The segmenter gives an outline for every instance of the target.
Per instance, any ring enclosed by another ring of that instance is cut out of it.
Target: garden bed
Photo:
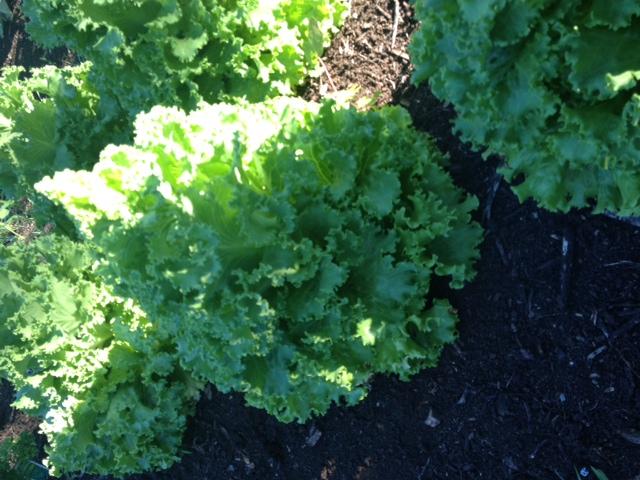
[[[324,74],[309,87],[306,98],[318,98],[318,94],[357,85],[364,96],[380,92],[376,103],[398,103],[410,109],[416,127],[433,135],[451,158],[450,172],[458,185],[479,197],[481,205],[476,218],[487,229],[475,280],[461,291],[449,291],[443,282],[433,290],[436,297],[448,296],[460,314],[459,341],[445,349],[439,367],[422,372],[407,383],[388,377],[375,378],[369,397],[355,408],[333,407],[327,415],[303,425],[279,423],[264,412],[246,407],[240,395],[222,395],[208,388],[188,426],[182,461],[168,471],[132,476],[129,480],[164,479],[424,480],[451,479],[575,479],[575,471],[592,465],[604,471],[611,480],[640,480],[640,229],[616,220],[577,211],[564,216],[540,210],[530,201],[520,205],[507,185],[497,175],[498,158],[485,162],[452,134],[449,123],[454,113],[434,98],[427,89],[408,86],[409,62],[406,50],[408,35],[414,26],[407,1],[354,1],[353,15],[324,58]],[[6,28],[0,51],[2,64],[39,65],[42,53],[27,41],[18,19]],[[34,425],[10,410],[11,393],[5,384],[0,392],[0,436]],[[74,57],[67,51],[48,52],[49,61],[72,64]]]

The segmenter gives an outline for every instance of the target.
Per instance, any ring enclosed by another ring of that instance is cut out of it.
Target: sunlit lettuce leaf
[[[280,98],[257,104],[203,106],[189,114],[175,108],[156,107],[136,120],[136,139],[133,146],[109,146],[91,171],[63,171],[38,183],[37,189],[65,207],[85,235],[94,241],[103,256],[99,271],[115,285],[118,294],[134,299],[161,328],[175,339],[182,367],[224,391],[241,391],[251,405],[262,407],[283,421],[302,420],[326,411],[332,402],[355,403],[365,395],[373,373],[394,373],[405,379],[425,367],[436,364],[442,345],[455,339],[456,314],[446,300],[427,300],[432,276],[446,277],[455,289],[474,276],[472,265],[483,233],[470,216],[478,201],[461,193],[441,167],[445,160],[429,138],[411,129],[409,113],[395,106],[366,113],[332,103],[320,105],[289,98]]]
[[[110,142],[125,141],[128,137],[122,114],[112,115],[105,111],[87,77],[90,65],[86,63],[75,67],[60,68],[49,66],[27,72],[21,67],[5,67],[0,76],[0,194],[6,197],[18,199],[26,196],[34,203],[34,207],[29,213],[40,221],[62,223],[66,220],[33,190],[33,184],[45,176],[66,168],[86,168],[92,166],[97,160],[100,151]]]

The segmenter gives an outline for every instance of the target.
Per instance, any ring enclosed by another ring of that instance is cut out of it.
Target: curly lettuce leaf
[[[175,338],[182,366],[198,377],[215,383],[222,391],[243,391],[249,404],[263,408],[283,421],[302,420],[326,411],[332,402],[356,403],[366,394],[373,373],[394,373],[405,379],[423,368],[435,364],[443,345],[455,337],[456,314],[446,300],[435,300],[429,308],[425,301],[433,275],[448,277],[452,287],[458,288],[474,275],[473,266],[482,232],[470,216],[478,201],[457,189],[441,166],[445,160],[430,140],[412,129],[409,114],[398,107],[363,113],[331,103],[320,105],[295,99],[279,98],[259,104],[204,106],[189,114],[174,108],[157,107],[137,118],[135,145],[107,147],[93,171],[64,171],[39,183],[37,189],[65,207],[84,233],[100,247],[104,260],[98,270],[124,295],[135,299],[149,316]]]
[[[176,460],[188,414],[193,408],[201,384],[193,380],[179,367],[174,344],[144,313],[134,302],[115,296],[112,291],[95,273],[93,250],[90,244],[77,244],[64,237],[49,236],[40,238],[28,244],[18,242],[10,247],[0,247],[0,375],[11,381],[17,391],[15,407],[42,418],[41,430],[48,438],[47,463],[54,476],[64,472],[83,472],[120,475],[168,467]]]
[[[35,192],[32,185],[45,176],[67,168],[89,168],[98,160],[99,152],[110,142],[128,140],[127,127],[123,125],[122,115],[107,113],[87,78],[91,65],[86,63],[80,66],[63,68],[48,66],[30,71],[28,77],[23,67],[8,67],[3,70],[0,79],[0,195],[16,199],[27,197],[35,204],[30,213],[43,223],[53,221],[64,226],[68,221],[61,212],[54,210],[51,204]]]
[[[576,0],[519,2],[514,0],[463,1],[417,0],[415,13],[423,25],[412,40],[411,53],[416,67],[413,79],[417,83],[427,82],[438,97],[453,104],[458,115],[454,125],[463,138],[479,148],[487,148],[486,153],[502,155],[507,163],[501,170],[520,199],[534,198],[544,208],[566,212],[572,208],[592,207],[594,212],[614,211],[623,216],[640,214],[640,137],[637,88],[640,75],[640,58],[634,46],[640,38],[640,4],[632,1],[613,2]]]
[[[317,73],[320,54],[328,44],[331,35],[342,22],[347,12],[347,3],[343,0],[240,0],[236,1],[190,0],[126,0],[92,1],[26,0],[23,6],[30,21],[28,28],[32,37],[47,47],[63,44],[94,63],[91,79],[103,98],[115,101],[133,116],[158,104],[170,106],[178,105],[192,110],[199,101],[215,102],[240,97],[255,101],[278,95],[289,95],[311,75]]]

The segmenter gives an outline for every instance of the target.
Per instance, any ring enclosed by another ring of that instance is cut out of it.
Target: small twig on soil
[[[633,376],[640,379],[640,375],[629,362],[618,348],[613,343],[616,339],[618,337],[626,333],[638,325],[640,325],[640,316],[627,322],[610,334],[606,330],[601,327],[600,328],[604,335],[595,340],[598,342],[606,341],[607,345],[602,345],[590,353],[587,357],[587,361],[590,362],[597,356],[609,348],[617,354],[629,370]]]
[[[491,185],[488,193],[486,205],[483,211],[483,216],[486,223],[491,220],[492,209],[495,199],[497,193],[499,189],[502,177],[501,175],[495,172],[491,181]]]
[[[592,362],[594,358],[603,352],[607,349],[607,345],[604,345],[599,347],[590,353],[587,357],[587,362]]]
[[[599,337],[598,340],[600,342],[606,340],[610,342],[614,340],[621,335],[628,332],[630,330],[640,324],[640,316],[627,322],[617,329],[610,334],[603,330],[603,336]]]
[[[396,56],[406,61],[410,61],[410,59],[409,55],[404,52],[395,50],[392,50],[391,53]]]
[[[33,465],[38,468],[39,468],[48,472],[48,468],[41,464],[33,461],[31,460],[29,460],[29,463]]]
[[[398,26],[400,17],[400,13],[399,0],[394,0],[394,15],[393,28],[391,45],[391,49],[392,51],[395,47],[396,39],[397,38]]]
[[[532,460],[538,456],[538,453],[542,448],[543,447],[549,443],[550,443],[549,439],[545,439],[537,445],[529,455],[529,459]]]
[[[638,268],[640,267],[640,263],[627,260],[623,260],[615,262],[602,265],[605,267],[611,267],[615,266],[626,265],[631,267]]]
[[[640,432],[632,431],[634,432],[620,432],[619,434],[626,440],[636,445],[640,445]]]
[[[496,242],[494,242],[504,266],[507,267],[509,266],[509,262],[503,246],[499,239],[497,237],[495,241]]]
[[[389,20],[393,20],[392,19],[388,12],[378,5],[375,6],[375,7],[377,11],[383,15],[383,16]]]
[[[574,236],[573,231],[567,228],[563,233],[562,242],[562,260],[563,258],[561,273],[561,306],[563,309],[567,307],[568,293],[570,282],[571,268],[572,264],[573,250]]]
[[[322,67],[334,92],[338,90],[330,74],[326,65],[322,59],[321,57],[319,60]]]
[[[427,467],[428,467],[431,462],[431,458],[429,458],[426,463],[422,466],[420,473],[418,475],[417,480],[422,480],[424,479],[424,475],[426,472]]]

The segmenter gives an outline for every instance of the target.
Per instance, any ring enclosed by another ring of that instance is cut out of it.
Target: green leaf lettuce
[[[504,0],[473,1],[416,0],[416,16],[423,24],[412,40],[411,53],[415,65],[414,82],[428,82],[437,97],[453,104],[458,115],[454,125],[464,140],[472,142],[477,148],[487,148],[486,153],[503,155],[506,163],[501,170],[520,199],[534,198],[544,208],[566,212],[572,208],[593,207],[594,212],[614,211],[621,215],[640,215],[640,97],[637,92],[640,75],[640,55],[635,47],[640,39],[640,3],[629,0],[615,2],[576,0],[530,0],[526,1]]]
[[[478,201],[461,193],[442,169],[445,160],[429,139],[411,128],[408,112],[394,107],[364,113],[330,103],[321,105],[280,97],[260,104],[202,106],[188,115],[175,108],[157,107],[137,119],[134,146],[108,146],[92,171],[64,171],[40,182],[36,188],[64,207],[105,256],[98,269],[123,297],[133,298],[160,329],[175,338],[182,367],[224,391],[243,391],[249,404],[263,408],[284,421],[303,420],[327,410],[332,401],[353,404],[365,396],[372,373],[395,373],[403,379],[437,362],[442,345],[455,339],[456,313],[445,299],[425,303],[433,275],[446,276],[455,289],[471,278],[482,229],[469,218]]]

